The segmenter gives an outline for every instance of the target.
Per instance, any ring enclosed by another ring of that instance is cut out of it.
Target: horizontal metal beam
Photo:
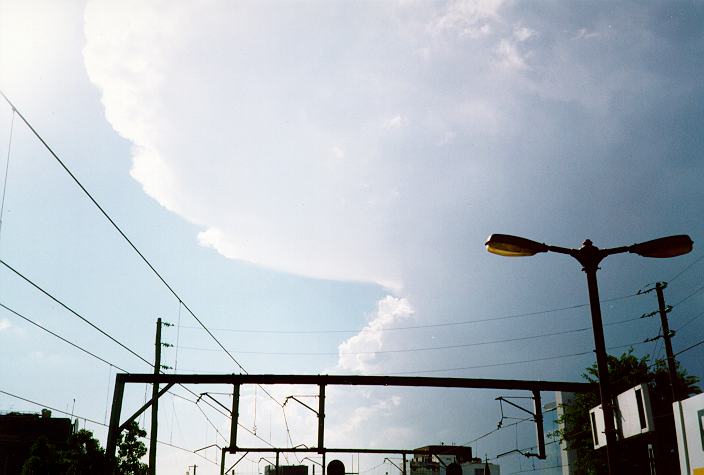
[[[494,379],[428,377],[338,375],[308,375],[238,374],[161,374],[157,375],[145,373],[139,374],[124,374],[124,382],[129,383],[192,384],[252,384],[275,385],[279,384],[296,385],[337,385],[360,386],[395,386],[418,387],[467,388],[543,391],[561,391],[581,393],[595,392],[599,389],[595,384],[574,382]]]
[[[356,453],[379,454],[406,454],[410,455],[417,454],[428,454],[428,451],[413,449],[375,449],[353,448],[324,448],[322,453]],[[269,453],[313,452],[318,452],[318,448],[271,448],[273,447],[245,448],[238,447],[228,449],[231,453],[238,452]]]

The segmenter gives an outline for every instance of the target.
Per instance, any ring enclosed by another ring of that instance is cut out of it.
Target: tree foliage
[[[111,473],[109,461],[103,448],[90,431],[83,429],[72,434],[65,445],[58,448],[50,443],[46,437],[41,437],[35,441],[26,460],[23,465],[21,475],[90,475]],[[146,433],[133,421],[119,437],[117,445],[118,453],[115,475],[146,475],[148,471],[148,466],[139,460],[147,453],[146,445],[139,439],[146,437]]]
[[[146,437],[146,431],[140,429],[137,423],[134,421],[127,426],[126,431],[119,436],[118,443],[118,456],[117,465],[118,473],[122,475],[146,475],[148,472],[148,466],[139,460],[147,454],[147,449],[144,443],[139,439]]]
[[[649,463],[647,455],[648,444],[652,444],[656,451],[655,461],[658,465],[671,466],[677,464],[675,431],[672,413],[672,400],[667,366],[665,360],[657,360],[651,364],[648,355],[641,358],[634,356],[632,349],[618,357],[610,355],[607,357],[612,395],[617,395],[639,384],[648,383],[650,398],[656,430],[655,434],[643,435],[630,439],[620,440],[619,445],[618,456],[621,462],[629,467],[629,473],[649,473]],[[589,410],[600,404],[599,394],[595,393],[583,393],[575,395],[574,399],[563,406],[564,413],[559,421],[562,428],[559,432],[561,439],[567,442],[568,448],[575,450],[577,474],[586,475],[607,473],[605,449],[594,450],[589,415]],[[678,375],[675,385],[676,394],[681,399],[701,392],[697,386],[698,377],[687,375],[683,369],[678,368]],[[590,383],[598,383],[598,370],[595,364],[585,370],[582,376]]]

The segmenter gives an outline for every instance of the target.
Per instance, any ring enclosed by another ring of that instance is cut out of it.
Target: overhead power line
[[[702,340],[674,354],[674,356],[680,355],[681,354],[692,349],[701,345],[704,344],[704,340]]]
[[[694,266],[695,265],[703,260],[704,260],[704,255],[703,255],[698,258],[692,262],[685,266],[685,267],[669,280],[669,282],[672,282],[678,278],[684,273]]]
[[[86,318],[84,317],[34,282],[16,269],[5,262],[4,260],[0,259],[0,263],[33,287],[75,316],[112,341],[142,361],[149,365],[152,365],[149,361],[121,342]]]
[[[451,345],[384,350],[377,350],[350,352],[277,352],[249,351],[239,350],[239,353],[244,354],[283,356],[318,356],[379,354],[415,352],[442,350],[463,348],[529,340],[581,332],[591,330],[591,326],[574,329],[536,335],[503,339]],[[218,349],[212,348],[207,348],[183,346],[180,348],[184,350],[203,351],[219,351]],[[643,320],[639,317],[617,321],[607,324],[604,326],[620,324]]]
[[[53,150],[43,138],[9,99],[1,89],[0,94],[35,136],[88,198],[141,259],[179,302],[193,317],[199,324],[243,372],[247,373],[245,369],[220,342],[205,325],[200,318],[196,315],[152,264],[130,239],[92,195]]]
[[[457,371],[473,369],[479,369],[529,363],[566,358],[582,356],[594,353],[594,350],[568,354],[558,355],[525,360],[521,360],[498,363],[461,367],[411,371],[395,372],[391,373],[394,375],[415,374],[443,372]],[[644,342],[634,342],[629,344],[609,347],[610,350],[635,346],[644,344]]]
[[[48,144],[10,100],[4,92],[0,89],[0,94],[12,109],[59,164],[81,190],[90,200],[101,213],[141,259],[178,301],[197,322],[237,366],[243,373],[248,374],[246,370],[232,354],[224,346],[207,327],[203,322],[191,309],[161,274],[110,216]],[[273,397],[266,389],[262,387],[263,392],[274,401],[281,406],[282,404]]]
[[[50,406],[45,404],[40,403],[6,391],[0,389],[0,393],[4,394],[11,397],[48,409],[54,412],[78,418],[91,423],[101,426],[106,427],[110,427],[106,424],[86,417],[76,415]]]
[[[0,393],[4,394],[10,397],[21,400],[39,407],[45,408],[57,413],[65,415],[97,425],[105,427],[109,427],[107,424],[79,415],[61,410],[39,402],[34,401],[29,399],[0,389]],[[212,463],[214,463],[196,452],[167,442],[157,441],[158,443],[190,453],[205,459]]]
[[[684,328],[695,321],[703,316],[704,316],[704,312],[702,312],[689,320],[682,325],[677,328],[676,331],[677,332],[681,331]]]
[[[673,308],[676,307],[689,299],[695,295],[703,291],[704,289],[704,285],[702,285],[689,294],[685,297],[680,300],[676,303],[672,305]]]
[[[5,171],[3,181],[3,185],[1,198],[0,203],[0,238],[1,236],[5,201],[7,185],[9,171],[9,167],[14,126],[14,121],[16,113],[15,109],[13,107],[12,114],[7,151]]]
[[[489,317],[478,319],[459,321],[397,327],[389,327],[381,329],[381,331],[397,331],[421,329],[458,326],[520,318],[538,316],[568,310],[581,308],[590,306],[588,303],[537,311],[521,313],[495,317]],[[240,333],[267,334],[291,334],[295,335],[304,334],[324,334],[347,333],[360,333],[364,328],[346,329],[299,330],[240,329],[226,328],[212,328],[213,331]],[[630,294],[625,296],[601,300],[601,303],[611,302],[634,297],[639,294]],[[185,329],[200,329],[200,327],[188,326],[184,326],[179,327]],[[623,323],[624,321],[606,323],[604,325]],[[633,321],[629,319],[625,321]]]
[[[454,349],[503,343],[521,341],[579,332],[591,330],[591,327],[576,329],[531,336],[512,338],[463,344],[428,347],[422,347],[402,349],[361,351],[351,352],[271,352],[249,351],[240,351],[240,353],[247,354],[270,355],[305,356],[351,355],[374,354],[402,353],[411,352],[418,352],[438,350]],[[220,351],[216,349],[190,347],[181,347],[185,349],[203,351]]]
[[[115,364],[108,361],[75,343],[72,342],[52,331],[5,305],[0,302],[0,306],[9,312],[22,319],[39,328],[57,338],[94,358],[112,367],[119,369],[120,371],[127,372],[126,370]]]
[[[60,300],[39,286],[27,277],[0,259],[0,263],[6,267],[42,293],[77,317],[102,334],[138,358],[149,366],[152,366],[152,363],[121,342],[116,339],[108,333],[69,307]],[[0,304],[3,308],[36,325],[60,339],[100,360],[125,372],[130,373],[123,369],[84,349],[79,347],[66,339],[48,330],[4,305]],[[198,397],[195,393],[184,385],[179,385],[192,395]],[[176,394],[174,395],[195,404],[195,402]]]

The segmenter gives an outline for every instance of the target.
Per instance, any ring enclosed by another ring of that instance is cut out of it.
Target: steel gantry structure
[[[384,448],[327,448],[324,443],[325,423],[325,391],[327,386],[371,386],[518,390],[532,391],[535,409],[534,418],[538,439],[539,457],[545,458],[545,447],[542,435],[542,424],[541,391],[560,391],[581,393],[598,391],[598,386],[588,383],[553,381],[431,377],[332,375],[215,374],[140,374],[118,373],[116,379],[106,449],[107,455],[114,460],[118,436],[123,430],[176,384],[212,384],[231,385],[233,390],[230,438],[229,446],[222,448],[221,467],[220,473],[225,474],[225,453],[234,454],[238,452],[275,452],[278,460],[279,453],[303,452],[321,454],[323,458],[323,475],[325,475],[325,453],[363,453],[400,454],[404,456],[419,452],[414,449]],[[237,443],[237,430],[239,418],[239,397],[241,385],[313,385],[319,388],[318,410],[314,411],[318,417],[317,447],[240,447]],[[153,384],[155,388],[153,397],[121,424],[121,417],[125,384]],[[156,439],[156,432],[149,436]]]

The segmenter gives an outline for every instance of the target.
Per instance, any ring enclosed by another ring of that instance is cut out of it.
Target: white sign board
[[[654,422],[649,397],[649,392],[647,384],[641,384],[622,393],[617,396],[614,411],[614,421],[618,436],[622,438],[627,438],[654,431]],[[604,417],[601,405],[590,410],[590,418],[592,430],[594,448],[598,449],[606,445],[606,438],[604,432]]]
[[[683,401],[675,402],[673,406],[680,464],[681,469],[683,474],[692,475],[704,475],[704,393],[692,397]]]

